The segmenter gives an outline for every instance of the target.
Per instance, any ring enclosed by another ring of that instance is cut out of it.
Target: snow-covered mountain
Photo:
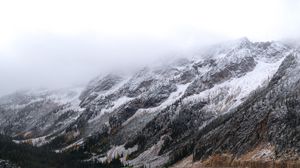
[[[86,161],[110,161],[114,158],[120,158],[124,164],[128,164],[133,166],[160,167],[164,165],[183,164],[178,162],[186,157],[195,161],[200,160],[201,164],[213,165],[217,163],[216,158],[235,159],[235,165],[246,164],[247,159],[256,161],[261,159],[267,161],[293,158],[297,159],[300,151],[299,120],[298,103],[300,62],[299,53],[296,48],[277,42],[251,42],[245,38],[213,46],[192,59],[182,58],[161,66],[146,67],[132,74],[115,73],[95,78],[84,89],[78,88],[59,90],[23,91],[0,98],[0,129],[1,133],[14,137],[16,143],[30,143],[37,146],[47,145],[58,152],[67,152],[75,149],[90,154]]]
[[[33,144],[38,146],[43,144],[48,139],[52,139],[64,130],[72,123],[76,120],[83,111],[79,106],[80,101],[79,96],[83,88],[79,87],[75,87],[71,89],[49,90],[45,89],[20,91],[0,98],[0,133],[8,135],[20,139],[32,140]]]

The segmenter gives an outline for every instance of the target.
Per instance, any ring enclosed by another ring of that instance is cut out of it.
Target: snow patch
[[[132,120],[136,117],[145,113],[151,113],[160,111],[166,108],[174,103],[181,98],[184,94],[187,88],[190,84],[191,83],[186,83],[188,84],[181,84],[177,85],[177,89],[174,93],[173,91],[166,100],[158,106],[156,107],[144,109],[140,109],[132,116],[126,121],[122,124],[123,126],[126,125]]]
[[[131,148],[125,149],[124,145],[119,145],[121,146],[113,146],[106,154],[106,156],[102,157],[97,155],[92,157],[89,161],[93,161],[96,160],[103,163],[104,162],[110,162],[114,159],[116,158],[120,158],[120,160],[122,163],[126,163],[127,161],[127,157],[132,153],[138,150],[138,145],[136,145]]]
[[[146,150],[137,157],[135,159],[125,162],[125,164],[131,165],[135,167],[144,167],[148,168],[155,167],[160,167],[166,163],[168,162],[169,158],[168,153],[159,156],[159,151],[160,151],[163,144],[164,144],[164,140],[161,138],[157,143],[148,149]]]
[[[83,144],[84,144],[84,140],[82,139],[79,140],[61,149],[55,150],[56,153],[61,153],[69,149],[80,146]]]
[[[90,123],[95,121],[99,119],[104,113],[108,113],[112,112],[118,108],[122,105],[127,103],[133,99],[134,98],[130,98],[126,96],[122,96],[124,97],[121,97],[115,101],[113,102],[113,106],[109,108],[107,108],[101,109],[100,113],[95,117],[89,120],[88,122]]]
[[[265,62],[261,60],[257,60],[256,59],[257,63],[253,71],[249,72],[243,76],[238,78],[234,78],[217,85],[210,89],[204,91],[198,94],[190,96],[184,99],[182,102],[187,103],[191,101],[200,101],[202,100],[210,102],[205,108],[212,111],[216,113],[221,112],[225,112],[241,104],[248,95],[253,91],[260,87],[264,86],[271,78],[275,74],[285,57],[282,57],[279,61],[270,63],[271,62]],[[219,98],[221,100],[215,100]]]
[[[19,144],[30,144],[34,146],[39,147],[44,145],[52,141],[55,137],[48,138],[48,136],[44,136],[36,138],[35,138],[23,140],[13,140],[14,143]]]

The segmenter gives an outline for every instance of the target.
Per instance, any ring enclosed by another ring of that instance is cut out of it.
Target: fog
[[[145,65],[158,63],[175,57],[190,56],[196,51],[206,46],[216,43],[245,36],[254,41],[283,40],[290,39],[297,40],[300,35],[300,2],[295,0],[229,0],[225,2],[221,0],[199,1],[113,1],[106,2],[100,1],[55,1],[12,1],[0,2],[0,96],[20,89],[44,87],[57,88],[78,85],[83,85],[95,76],[112,71],[123,71],[138,68]]]

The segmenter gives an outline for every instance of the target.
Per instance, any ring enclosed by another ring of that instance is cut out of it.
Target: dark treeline
[[[91,162],[83,162],[81,161],[87,157],[81,152],[76,151],[64,153],[56,153],[52,151],[48,148],[40,147],[34,147],[30,145],[26,144],[17,144],[13,142],[11,138],[6,136],[0,135],[0,159],[8,160],[23,168],[81,168],[99,168],[103,167],[107,168],[122,167],[122,165],[119,160],[114,160],[110,165]]]

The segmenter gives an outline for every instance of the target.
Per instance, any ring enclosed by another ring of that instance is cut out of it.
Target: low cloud
[[[136,0],[122,1],[81,1],[55,0],[47,2],[31,0],[25,1],[12,0],[0,2],[0,18],[1,22],[0,31],[0,95],[6,94],[21,89],[43,87],[51,87],[56,88],[85,83],[95,76],[114,70],[123,71],[154,63],[158,60],[172,58],[179,56],[191,56],[193,52],[198,50],[205,46],[222,41],[246,36],[253,41],[279,40],[286,39],[298,39],[300,35],[300,14],[299,10],[300,2],[295,0],[247,0],[243,1],[235,0],[222,1],[217,0],[205,1],[190,1],[186,2],[173,0],[167,1],[155,1],[144,2]]]
[[[204,39],[205,35],[201,35],[202,38],[199,38],[200,35],[177,37],[172,40],[168,39],[158,39],[147,37],[111,37],[99,36],[92,33],[78,36],[66,36],[51,34],[28,35],[18,38],[9,50],[1,53],[0,62],[0,73],[1,81],[0,94],[6,94],[18,89],[22,89],[44,87],[57,88],[66,87],[83,84],[87,82],[95,76],[118,70],[120,71],[131,70],[154,63],[165,58],[172,58],[181,56],[192,49],[197,48],[205,44],[215,42],[216,38],[212,37]]]

